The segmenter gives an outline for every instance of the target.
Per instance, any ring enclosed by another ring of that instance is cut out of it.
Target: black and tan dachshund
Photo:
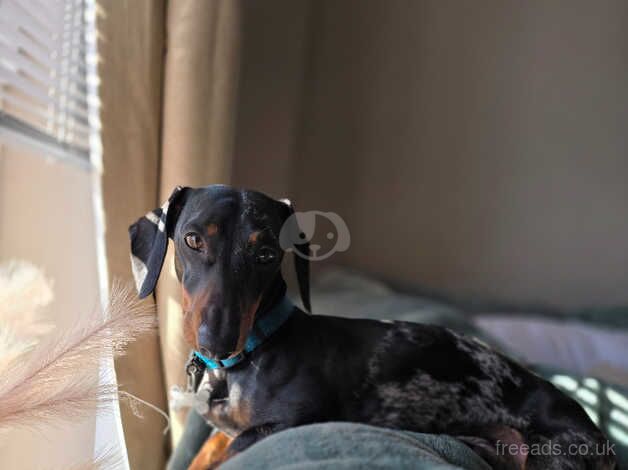
[[[347,421],[421,432],[450,434],[468,444],[495,468],[558,469],[614,469],[615,457],[604,451],[607,440],[579,405],[546,381],[478,341],[445,328],[405,322],[389,322],[310,315],[286,301],[286,286],[280,269],[285,247],[280,244],[281,231],[290,222],[298,233],[298,223],[290,202],[275,200],[261,193],[218,185],[201,188],[176,188],[167,203],[143,217],[130,227],[133,267],[141,298],[152,293],[159,276],[170,237],[174,241],[176,272],[182,286],[184,334],[198,363],[207,368],[201,386],[209,390],[207,421],[224,433],[217,440],[228,445],[225,455],[206,464],[211,467],[275,432],[304,424],[329,421]],[[309,311],[308,239],[294,245],[295,263],[303,304]]]

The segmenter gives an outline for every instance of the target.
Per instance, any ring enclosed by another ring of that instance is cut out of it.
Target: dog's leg
[[[242,452],[265,437],[271,434],[287,428],[289,426],[273,424],[274,425],[265,425],[247,429],[235,438],[227,450],[226,460],[241,452]]]
[[[206,470],[210,468],[215,468],[227,458],[227,450],[233,439],[224,433],[217,431],[212,434],[206,441],[188,468],[188,470]]]
[[[514,429],[507,426],[491,425],[478,429],[470,435],[455,436],[460,440],[470,447],[488,463],[489,463],[494,470],[524,470],[526,466],[527,453],[524,449],[525,441],[521,433]]]

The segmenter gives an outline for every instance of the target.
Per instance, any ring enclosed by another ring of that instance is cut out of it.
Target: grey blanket
[[[231,459],[221,466],[221,470],[304,469],[331,470],[354,469],[448,469],[490,470],[489,466],[470,449],[459,441],[449,436],[414,433],[394,430],[353,423],[323,423],[299,427],[272,435],[241,454]]]

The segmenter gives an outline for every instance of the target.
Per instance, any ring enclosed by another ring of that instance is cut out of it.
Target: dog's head
[[[140,219],[130,227],[132,265],[140,298],[146,297],[153,292],[163,264],[169,238],[173,239],[175,250],[175,269],[182,286],[182,305],[184,316],[184,335],[189,345],[212,359],[224,359],[240,352],[253,325],[256,312],[266,303],[274,301],[286,291],[280,270],[283,253],[279,240],[283,225],[290,222],[294,210],[289,202],[276,200],[258,192],[236,189],[221,185],[213,185],[203,188],[176,188],[166,203]],[[305,258],[296,256],[295,263],[303,304],[309,311],[309,267]],[[307,243],[302,243],[297,249],[307,254]]]

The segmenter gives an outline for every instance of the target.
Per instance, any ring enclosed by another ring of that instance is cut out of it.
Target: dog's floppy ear
[[[290,200],[286,199],[282,199],[279,201],[287,207],[287,215],[284,221],[280,236],[280,243],[285,250],[289,245],[294,251],[294,264],[301,297],[304,308],[311,313],[309,274],[309,238],[304,236],[299,226],[297,217],[295,213],[294,207]]]
[[[185,197],[189,188],[177,186],[162,207],[155,209],[139,219],[129,227],[129,234],[131,241],[131,260],[133,274],[138,292],[139,298],[144,298],[153,292],[162,268],[168,244],[168,237],[172,237],[177,220],[185,201]]]

